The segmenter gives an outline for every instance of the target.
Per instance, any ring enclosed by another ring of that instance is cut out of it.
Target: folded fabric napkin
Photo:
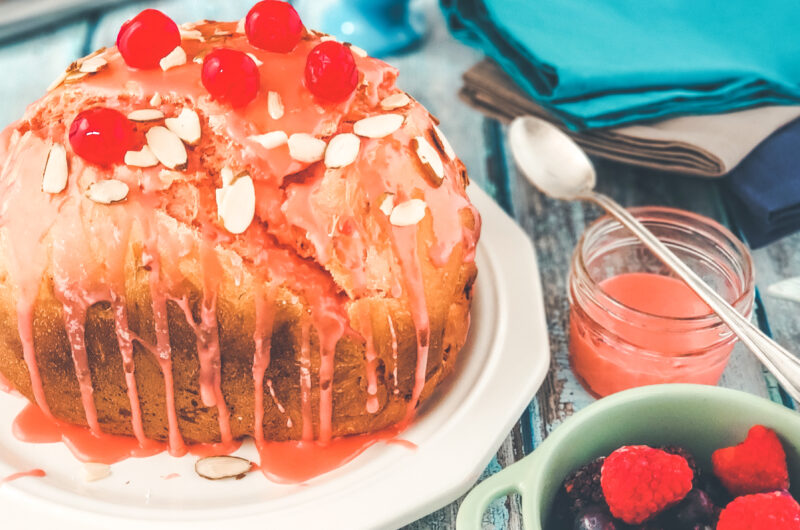
[[[529,95],[572,129],[597,128],[682,115],[720,113],[767,104],[800,104],[800,42],[795,33],[800,14],[800,3],[796,0],[731,0],[724,2],[685,0],[638,1],[634,0],[440,0],[452,30],[459,37],[477,45],[500,64]]]
[[[477,64],[464,74],[461,96],[468,104],[489,115],[507,122],[517,116],[531,114],[550,121],[565,130],[590,154],[634,165],[707,177],[718,177],[726,174],[771,133],[800,116],[800,106],[769,106],[717,115],[680,117],[652,123],[622,127],[586,130],[579,132],[569,130],[556,118],[528,96],[492,61],[486,60]]]
[[[729,189],[736,200],[733,214],[751,247],[757,248],[800,229],[800,139],[800,118],[783,127],[754,149],[730,175],[727,183]]]

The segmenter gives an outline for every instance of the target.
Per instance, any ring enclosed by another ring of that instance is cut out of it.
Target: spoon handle
[[[800,360],[766,335],[738,312],[722,297],[712,289],[678,257],[651,232],[645,227],[628,211],[608,196],[594,192],[584,193],[580,198],[594,202],[602,207],[635,235],[665,264],[697,294],[742,341],[774,376],[787,392],[796,402],[800,403]]]

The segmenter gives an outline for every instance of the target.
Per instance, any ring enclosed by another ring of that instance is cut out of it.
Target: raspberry
[[[773,492],[742,496],[735,499],[720,514],[717,530],[800,530],[800,505],[786,492]]]
[[[126,152],[130,147],[133,128],[127,117],[118,111],[102,107],[97,107],[82,112],[74,119],[70,127],[69,138],[73,151],[85,160],[98,165],[108,165],[122,162]]]
[[[734,496],[788,489],[789,482],[785,451],[775,432],[761,425],[751,427],[745,440],[738,445],[717,450],[712,455],[713,470],[723,484]]]
[[[154,9],[146,9],[133,18],[122,25],[117,38],[117,46],[126,64],[134,68],[147,69],[158,67],[160,60],[181,44],[179,29],[175,22],[163,13]]]
[[[600,457],[589,463],[574,471],[564,480],[563,487],[569,499],[572,510],[576,512],[581,510],[592,504],[605,504],[605,500],[603,494],[601,484],[601,470],[606,457]]]
[[[685,458],[646,446],[623,446],[609,455],[602,466],[601,477],[601,484],[604,496],[612,514],[628,524],[639,524],[656,514],[684,499],[692,487],[693,473]]]
[[[325,41],[314,47],[308,55],[305,70],[305,79],[307,88],[318,98],[334,103],[343,101],[348,98],[355,89],[358,82],[358,71],[352,53],[349,48],[335,41]]]
[[[256,47],[273,52],[286,53],[293,50],[302,37],[304,29],[300,18],[295,9],[287,2],[275,0],[263,0],[254,6],[247,15],[245,27],[249,42]]]

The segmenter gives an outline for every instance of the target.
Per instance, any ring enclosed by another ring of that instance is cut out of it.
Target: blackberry
[[[563,488],[569,499],[572,510],[576,513],[591,505],[598,505],[606,506],[606,504],[601,485],[601,472],[605,457],[601,457],[579,468],[568,475],[563,484]]]
[[[701,477],[702,473],[693,455],[683,447],[670,445],[661,447],[660,449],[671,454],[683,457],[687,462],[693,473],[693,486],[698,487],[701,483]]]

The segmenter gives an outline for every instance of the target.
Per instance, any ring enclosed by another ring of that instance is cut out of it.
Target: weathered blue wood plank
[[[33,37],[8,43],[0,48],[0,72],[4,72],[0,79],[0,93],[2,100],[0,107],[0,127],[4,127],[10,123],[20,118],[27,106],[45,93],[46,89],[70,63],[81,56],[89,26],[88,22],[76,22],[55,30],[51,30]]]

